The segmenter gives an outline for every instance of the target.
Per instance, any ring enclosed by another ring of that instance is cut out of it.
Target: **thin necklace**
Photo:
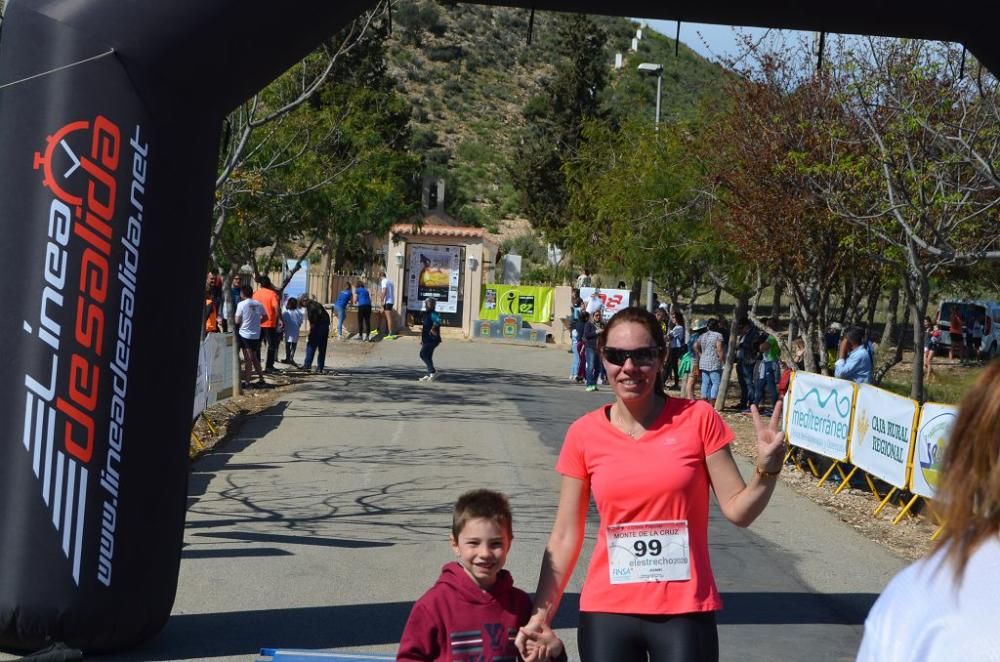
[[[662,407],[659,408],[655,407],[648,413],[644,420],[639,422],[640,429],[637,431],[634,426],[629,426],[624,420],[618,408],[618,404],[616,402],[612,407],[612,424],[614,415],[617,411],[618,423],[615,427],[631,438],[636,439],[644,434],[648,429],[647,421],[650,423],[658,417]]]

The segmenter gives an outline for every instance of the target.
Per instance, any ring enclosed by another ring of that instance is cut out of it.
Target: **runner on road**
[[[425,301],[425,311],[423,317],[420,357],[427,367],[427,374],[419,380],[431,382],[436,381],[438,374],[433,363],[433,355],[441,340],[440,330],[441,320],[440,316],[436,311],[436,300],[428,297]]]
[[[664,392],[662,369],[668,346],[652,313],[631,306],[613,316],[601,337],[599,347],[616,401],[583,416],[569,427],[556,467],[562,478],[557,513],[541,567],[531,622],[517,635],[518,647],[529,662],[527,641],[533,631],[552,621],[583,544],[590,496],[593,492],[600,517],[598,536],[580,598],[578,645],[582,662],[711,661],[719,658],[715,613],[722,605],[709,561],[708,544],[709,488],[713,489],[723,515],[738,526],[748,526],[762,512],[771,497],[783,458],[783,433],[779,432],[780,408],[767,425],[753,409],[758,455],[755,474],[746,485],[728,447],[735,435],[708,402],[671,398]]]

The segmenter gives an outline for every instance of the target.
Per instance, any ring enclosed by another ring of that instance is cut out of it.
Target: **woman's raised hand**
[[[781,419],[783,402],[778,401],[775,405],[769,421],[765,422],[761,417],[756,405],[751,405],[751,415],[756,436],[757,448],[758,466],[762,471],[775,472],[780,470],[783,464],[785,450],[784,445],[784,432],[779,429]]]

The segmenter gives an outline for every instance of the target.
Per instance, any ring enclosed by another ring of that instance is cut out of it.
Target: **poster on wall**
[[[463,247],[419,244],[409,244],[409,260],[407,278],[407,310],[421,310],[425,299],[432,298],[437,301],[437,313],[457,313],[461,260],[461,251]]]
[[[485,320],[497,320],[503,315],[521,315],[525,321],[539,323],[549,323],[552,318],[554,295],[554,288],[539,286],[516,286],[497,284],[489,284],[484,286],[484,290],[481,307],[479,313],[479,318]]]

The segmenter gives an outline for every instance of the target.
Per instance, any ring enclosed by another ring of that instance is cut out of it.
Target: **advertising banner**
[[[855,403],[854,430],[850,443],[850,462],[864,471],[898,488],[906,488],[908,478],[908,469],[918,408],[915,401],[866,384],[858,385]]]
[[[231,397],[233,393],[233,334],[210,333],[206,336],[200,347],[193,413],[194,419],[209,406]]]
[[[5,309],[0,328],[7,350],[0,364],[2,426],[0,459],[0,649],[30,651],[59,642],[92,653],[124,648],[151,638],[168,621],[175,595],[182,548],[190,469],[189,440],[219,156],[224,120],[230,111],[357,16],[367,2],[298,2],[293,12],[266,12],[243,1],[121,3],[18,0],[4,3],[0,60],[0,262],[8,268],[0,283]]]
[[[437,300],[437,313],[456,313],[457,309],[461,264],[461,246],[450,246],[419,244],[408,244],[409,262],[407,272],[407,310],[423,310],[424,300],[431,298]]]
[[[549,323],[552,318],[554,303],[554,288],[535,286],[516,286],[497,284],[489,284],[484,286],[479,318],[485,320],[496,320],[505,315],[519,315],[525,322]]]
[[[951,430],[957,418],[958,409],[952,406],[934,403],[926,403],[921,410],[913,452],[912,471],[909,488],[911,492],[926,498],[934,498],[937,492],[940,469]]]
[[[473,333],[470,339],[488,339],[523,342],[538,344],[546,344],[546,332],[541,329],[522,328],[522,318],[518,315],[502,315],[496,320],[473,320]]]
[[[589,287],[580,288],[580,295],[585,304],[589,299],[594,291],[596,290],[604,305],[602,317],[605,321],[611,318],[614,314],[630,305],[631,290],[604,289]]]
[[[852,406],[855,383],[807,372],[797,371],[791,389],[791,399],[787,435],[791,444],[833,459],[843,461],[848,459],[848,442],[851,428]]]

